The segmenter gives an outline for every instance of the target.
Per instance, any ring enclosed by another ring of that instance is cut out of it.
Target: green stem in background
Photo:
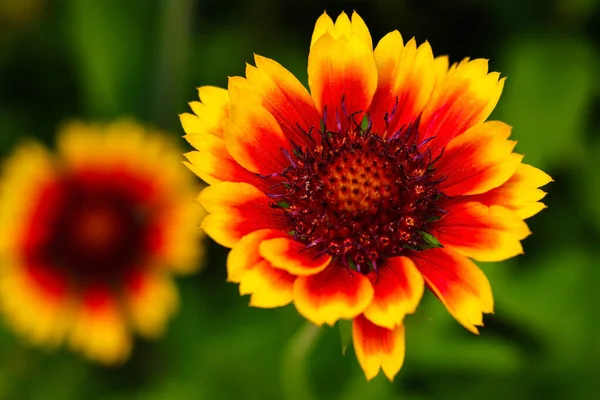
[[[154,121],[159,123],[161,127],[171,128],[174,124],[178,125],[176,115],[182,111],[178,109],[184,92],[189,89],[184,87],[187,83],[188,60],[191,44],[192,21],[194,4],[193,0],[162,0],[159,25],[159,35],[156,65],[155,85],[153,96],[152,113]]]
[[[307,374],[307,366],[309,357],[317,342],[321,329],[309,322],[305,322],[289,341],[284,351],[282,362],[282,368],[281,375],[283,387],[284,398],[288,400],[310,400],[315,399]]]

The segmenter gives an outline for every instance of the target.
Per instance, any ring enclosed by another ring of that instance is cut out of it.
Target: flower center
[[[73,279],[86,281],[95,280],[109,281],[117,277],[128,269],[138,267],[143,263],[148,239],[149,216],[143,214],[143,204],[136,199],[134,187],[124,188],[116,185],[108,179],[97,178],[89,180],[76,176],[66,179],[58,184],[54,196],[47,198],[46,214],[40,225],[41,239],[32,255],[37,262],[66,271]]]
[[[271,196],[289,218],[291,225],[291,233],[299,241],[323,254],[327,253],[363,273],[378,269],[377,265],[383,258],[401,255],[410,250],[420,250],[439,246],[438,242],[429,232],[431,223],[441,217],[444,212],[439,208],[438,201],[443,194],[436,189],[440,180],[434,177],[434,165],[436,161],[429,152],[421,152],[417,136],[417,126],[411,126],[385,139],[372,132],[369,127],[356,126],[344,132],[323,132],[321,142],[310,149],[295,149],[291,167],[282,173],[283,181]]]
[[[75,246],[84,250],[84,252],[97,257],[108,251],[112,251],[115,243],[120,241],[123,237],[124,230],[122,226],[122,219],[114,209],[106,204],[91,204],[86,207],[79,210],[79,215],[74,216],[72,231]]]

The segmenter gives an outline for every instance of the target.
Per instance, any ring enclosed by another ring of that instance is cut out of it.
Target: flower
[[[58,137],[57,154],[53,155],[40,144],[32,142],[23,145],[6,161],[1,182],[0,209],[0,251],[3,261],[0,265],[0,309],[11,327],[33,343],[50,346],[64,342],[90,359],[106,364],[123,362],[129,355],[132,345],[132,330],[150,339],[159,336],[178,307],[177,291],[170,277],[171,273],[191,273],[198,267],[204,249],[198,245],[198,223],[204,212],[200,206],[189,199],[199,189],[180,162],[181,152],[165,135],[148,131],[132,122],[120,121],[109,125],[91,125],[75,122],[68,124]]]
[[[386,35],[373,50],[369,29],[355,12],[350,20],[343,12],[334,23],[325,13],[316,22],[308,58],[309,93],[289,71],[271,59],[255,56],[255,65],[246,67],[246,77],[230,77],[227,90],[210,87],[199,87],[200,102],[190,102],[194,114],[180,115],[187,140],[198,150],[187,154],[189,168],[210,185],[198,197],[209,214],[201,226],[220,245],[232,248],[227,259],[228,279],[239,284],[240,294],[250,294],[250,304],[257,307],[279,307],[293,302],[300,314],[315,324],[334,324],[341,319],[351,319],[355,352],[368,380],[382,370],[391,381],[402,366],[404,355],[404,316],[415,311],[426,285],[464,327],[477,334],[484,313],[493,313],[492,293],[487,279],[473,261],[500,261],[523,253],[520,241],[531,233],[523,220],[546,207],[538,201],[546,194],[537,188],[552,180],[547,174],[521,162],[523,156],[513,153],[514,141],[508,140],[511,128],[501,121],[485,121],[499,100],[504,82],[496,72],[488,73],[487,60],[465,60],[449,67],[448,57],[434,57],[427,41],[418,47],[414,39],[405,43],[397,30]]]

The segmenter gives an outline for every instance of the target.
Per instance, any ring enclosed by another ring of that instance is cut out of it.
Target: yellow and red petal
[[[223,182],[203,189],[198,200],[210,214],[203,220],[202,227],[206,233],[218,243],[226,247],[232,247],[244,236],[254,231],[262,229],[284,229],[286,221],[282,213],[271,207],[269,198],[262,192],[250,184],[237,182]]]
[[[308,80],[311,93],[318,111],[326,120],[327,130],[338,131],[338,121],[343,127],[347,127],[347,117],[354,115],[355,121],[360,124],[364,113],[368,110],[377,86],[377,70],[372,52],[363,35],[351,31],[336,37],[328,32],[320,36],[311,47],[308,62]],[[342,29],[345,33],[347,28]]]
[[[104,136],[100,124],[92,124],[88,125],[81,121],[69,121],[63,125],[60,135],[58,135],[56,146],[61,157],[67,160],[71,168],[76,165],[88,164],[92,163],[96,165],[99,161],[106,160],[106,157],[102,158],[93,150],[106,147],[108,138]],[[122,121],[121,127],[130,122]],[[134,134],[139,137],[139,128]]]
[[[551,177],[542,171],[536,168],[526,164],[520,164],[516,172],[510,179],[500,186],[485,193],[470,198],[470,200],[477,201],[489,206],[497,204],[505,207],[513,211],[517,217],[524,219],[529,218],[545,208],[545,205],[538,201],[545,197],[546,193],[538,188],[552,181]]]
[[[415,311],[422,296],[424,287],[423,278],[410,259],[406,257],[395,257],[387,259],[379,268],[378,272],[372,271],[367,276],[370,280],[374,290],[374,297],[368,307],[364,310],[363,315],[374,324],[388,329],[392,329],[401,324],[405,315]]]
[[[470,61],[466,60],[451,68],[445,78],[434,89],[422,115],[419,132],[424,140],[435,137],[429,146],[433,149],[440,149],[447,145],[453,138],[462,134],[468,129],[486,120],[498,102],[504,83],[504,79],[499,79],[499,73],[493,72],[488,74],[488,61],[481,59]]]
[[[451,315],[466,328],[474,333],[478,333],[477,326],[483,326],[483,313],[493,313],[493,299],[490,284],[482,271],[470,260],[456,251],[437,248],[414,253],[411,257],[424,279],[427,285],[446,307]]]
[[[284,306],[292,302],[293,298],[293,285],[296,277],[282,270],[274,268],[265,261],[260,261],[254,265],[241,276],[239,289],[241,295],[251,294],[249,305],[254,307],[267,308],[272,308]]]
[[[226,89],[210,86],[205,86],[198,88],[199,97],[201,101],[190,102],[190,106],[195,115],[185,113],[180,115],[180,119],[185,132],[187,133],[186,138],[193,146],[194,138],[201,135],[210,134],[219,137],[223,137],[223,121],[228,117],[229,113],[228,105],[230,100]]]
[[[148,240],[149,248],[153,250],[155,261],[157,267],[178,274],[188,274],[193,273],[204,267],[205,249],[203,242],[207,237],[199,226],[206,215],[205,210],[196,202],[188,200],[195,196],[190,192],[188,197],[179,201],[178,204],[167,207],[155,216],[154,228],[149,227]]]
[[[240,282],[243,275],[246,271],[250,269],[259,262],[263,261],[263,257],[260,255],[259,250],[260,245],[263,241],[284,236],[283,232],[277,230],[267,229],[261,229],[253,232],[243,237],[230,251],[227,260],[228,281],[236,283]]]
[[[273,268],[259,253],[260,244],[264,241],[279,237],[283,234],[276,230],[265,229],[250,233],[241,239],[230,252],[227,259],[228,280],[240,284],[240,295],[251,294],[250,305],[265,308],[279,307],[290,303],[293,298],[293,283],[296,277],[280,269]]]
[[[17,266],[20,262],[20,255],[23,247],[37,241],[44,232],[32,219],[42,217],[47,213],[45,207],[55,197],[57,176],[57,169],[55,161],[51,155],[41,144],[32,141],[25,143],[16,149],[11,157],[7,158],[2,167],[2,178],[0,185],[0,252],[3,256],[3,263],[8,269],[11,264]]]
[[[131,350],[132,340],[127,328],[127,323],[122,309],[120,309],[116,296],[105,284],[97,284],[84,288],[74,313],[73,327],[69,337],[69,342],[72,348],[81,352],[88,358],[106,364],[118,364],[126,360]]]
[[[318,326],[324,324],[333,325],[340,319],[351,319],[363,312],[373,299],[373,287],[368,278],[354,270],[342,267],[334,263],[320,273],[308,276],[301,276],[296,279],[293,292],[295,305],[299,313]]]
[[[455,250],[478,261],[501,261],[523,253],[523,249],[520,241],[531,234],[525,222],[508,209],[498,205],[487,206],[476,202],[468,202],[449,205],[446,209],[447,213],[443,218],[436,222],[432,232],[442,245]]]
[[[365,374],[368,381],[374,378],[382,368],[387,378],[392,381],[401,368],[404,361],[405,351],[405,331],[404,326],[400,324],[390,329],[385,328],[375,325],[362,315],[360,315],[353,320],[353,344],[357,358]]]
[[[145,270],[131,270],[124,278],[122,291],[122,295],[124,303],[129,319],[136,330],[141,334],[150,338],[155,338],[163,334],[169,319],[174,315],[178,308],[178,295],[173,282],[170,278],[157,271]]]
[[[261,98],[260,104],[272,115],[280,126],[285,136],[296,144],[304,147],[313,143],[310,139],[318,139],[318,129],[320,125],[320,117],[315,107],[313,99],[305,88],[294,75],[274,60],[256,55],[255,56],[256,67],[247,66],[246,73],[249,85]]]
[[[218,87],[208,85],[206,86],[202,86],[197,88],[198,94],[200,99],[203,104],[217,107],[225,105],[229,101],[229,97],[226,89]]]
[[[223,138],[220,138],[213,135],[198,135],[193,142],[194,147],[200,151],[194,151],[184,154],[188,161],[184,163],[188,168],[203,180],[209,184],[213,184],[224,181],[241,182],[246,182],[259,187],[263,186],[263,181],[255,174],[247,170],[240,165],[232,158],[227,149]]]
[[[383,37],[375,49],[374,56],[378,72],[378,86],[369,111],[374,131],[383,136],[387,136],[392,134],[402,127],[416,120],[423,110],[429,99],[435,83],[435,71],[433,54],[430,45],[426,42],[417,48],[415,40],[411,39],[405,46],[399,31],[394,31]]]
[[[64,338],[70,326],[72,317],[71,313],[72,299],[67,277],[59,271],[36,265],[25,265],[21,266],[4,265],[0,281],[0,307],[8,323],[18,332],[23,335],[32,343],[51,346],[58,345]]]
[[[342,12],[336,20],[335,24],[329,16],[325,13],[321,15],[316,22],[311,41],[311,48],[323,35],[328,34],[335,39],[342,37],[348,38],[353,34],[361,38],[368,47],[372,50],[372,39],[368,28],[360,16],[354,11],[350,20],[346,13]]]
[[[473,127],[463,134],[453,139],[444,149],[444,153],[436,167],[436,173],[445,180],[437,186],[444,194],[450,196],[471,195],[483,193],[499,186],[508,180],[516,171],[523,157],[512,152],[516,142],[507,140],[511,129],[508,125],[498,121],[489,121]]]
[[[325,11],[316,21],[311,40],[310,48],[312,48],[315,43],[324,35],[327,34],[333,36],[335,29],[335,25],[333,21]],[[343,15],[347,16],[344,12]]]
[[[259,251],[261,256],[267,260],[273,267],[287,271],[291,274],[299,276],[312,275],[323,271],[330,263],[333,258],[329,255],[325,255],[317,256],[304,245],[290,238],[282,237],[263,241],[260,245]]]
[[[446,77],[449,70],[449,57],[445,55],[443,56],[439,56],[434,58],[435,81],[435,87],[437,87]]]
[[[227,149],[234,160],[246,169],[252,172],[265,175],[280,172],[290,164],[283,150],[291,151],[291,143],[275,118],[268,110],[261,105],[263,98],[260,94],[250,88],[238,86],[233,88],[230,82],[230,92],[237,91],[236,96],[231,95],[230,112],[230,117],[226,120],[224,137]],[[249,86],[248,82],[243,86]]]

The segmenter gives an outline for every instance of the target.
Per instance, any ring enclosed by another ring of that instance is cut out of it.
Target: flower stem
[[[315,399],[307,374],[307,367],[309,355],[314,348],[321,331],[320,328],[307,321],[299,329],[291,338],[283,353],[281,377],[283,386],[284,398],[288,400],[310,400]]]

